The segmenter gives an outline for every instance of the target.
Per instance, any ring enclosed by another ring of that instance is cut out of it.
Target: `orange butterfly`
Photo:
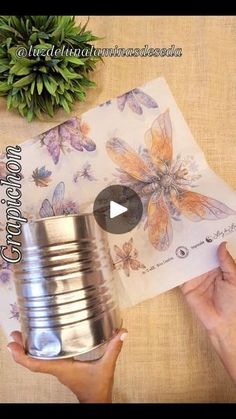
[[[222,219],[236,213],[236,212],[221,202],[214,199],[186,189],[182,186],[192,186],[188,182],[188,170],[172,162],[173,155],[172,140],[172,128],[168,109],[156,118],[151,127],[145,134],[145,141],[148,147],[148,155],[145,159],[123,140],[116,137],[107,141],[106,146],[108,154],[114,163],[118,165],[124,181],[132,183],[134,189],[146,200],[147,212],[147,223],[149,239],[152,245],[159,251],[164,251],[168,249],[172,242],[173,238],[173,229],[171,220],[173,209],[179,213],[182,214],[192,221],[197,222],[203,220],[213,220]]]

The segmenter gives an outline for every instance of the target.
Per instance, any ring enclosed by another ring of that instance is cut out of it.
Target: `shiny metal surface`
[[[17,294],[24,345],[27,351],[31,356],[45,359],[70,357],[88,354],[87,359],[93,359],[92,352],[101,354],[102,350],[96,350],[107,343],[121,326],[121,321],[112,269],[112,265],[106,234],[97,224],[92,214],[85,214],[81,215],[69,215],[40,219],[24,225],[20,239],[22,244],[22,261],[15,266],[15,283]]]

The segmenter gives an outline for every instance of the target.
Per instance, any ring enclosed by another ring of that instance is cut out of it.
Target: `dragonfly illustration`
[[[60,215],[69,214],[73,214],[78,212],[77,209],[78,209],[76,203],[73,201],[64,199],[65,190],[65,186],[64,182],[59,182],[61,183],[58,183],[53,193],[52,202],[51,204],[48,199],[44,199],[39,212],[40,217],[42,218]]]
[[[73,177],[74,182],[76,183],[78,180],[78,178],[82,178],[87,180],[89,181],[93,181],[97,180],[94,175],[92,170],[92,166],[91,163],[87,162],[85,162],[81,169],[77,171]]]
[[[70,152],[73,150],[76,150],[82,152],[85,150],[90,152],[96,150],[96,145],[92,139],[88,137],[89,128],[88,124],[76,118],[73,118],[56,127],[51,129],[42,135],[40,137],[41,145],[47,147],[48,152],[52,158],[54,163],[58,164],[61,153]]]
[[[176,211],[180,214],[182,214],[190,220],[196,222],[203,220],[213,220],[222,219],[236,213],[236,212],[223,203],[212,198],[192,191],[185,188],[192,186],[188,178],[188,170],[180,165],[173,161],[172,132],[172,127],[168,109],[156,118],[151,127],[145,134],[145,140],[148,147],[148,153],[144,156],[140,155],[130,146],[126,142],[119,138],[113,138],[107,141],[106,148],[108,154],[115,164],[119,165],[119,170],[123,177],[129,184],[146,202],[147,222],[148,234],[150,243],[159,251],[164,251],[168,249],[171,244],[173,239],[172,214]]]
[[[123,111],[126,105],[127,104],[131,110],[135,113],[140,115],[144,113],[143,112],[142,105],[148,108],[158,108],[158,105],[154,99],[147,94],[145,93],[141,90],[137,88],[134,89],[118,97],[117,98],[117,104],[120,111]]]
[[[10,319],[14,319],[19,320],[20,315],[19,313],[19,309],[16,303],[12,303],[14,304],[10,304],[10,312],[11,316]]]

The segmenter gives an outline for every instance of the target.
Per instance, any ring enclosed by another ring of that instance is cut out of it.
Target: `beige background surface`
[[[179,58],[107,58],[104,65],[100,64],[93,78],[98,83],[98,89],[89,91],[87,103],[75,107],[75,113],[79,114],[97,104],[159,76],[165,77],[196,139],[205,153],[211,167],[233,187],[236,188],[236,25],[236,17],[91,17],[89,26],[97,35],[107,37],[99,42],[99,46],[112,47],[117,44],[121,47],[143,47],[145,43],[152,47],[168,47],[172,44],[183,48],[183,56]],[[179,290],[176,289],[123,312],[124,324],[129,329],[129,335],[119,360],[115,378],[114,401],[121,402],[224,402],[236,401],[236,390],[209,344],[204,331],[191,314],[183,299]],[[6,349],[4,337],[1,335],[0,358],[0,402],[74,402],[75,398],[67,389],[58,384],[54,378],[44,375],[34,375],[13,363]],[[0,100],[0,140],[1,150],[6,145],[23,141],[68,118],[62,111],[51,121],[29,124],[15,114],[6,112],[4,100]]]

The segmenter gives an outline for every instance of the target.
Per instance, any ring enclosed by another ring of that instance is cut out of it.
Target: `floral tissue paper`
[[[211,269],[218,266],[216,251],[220,241],[228,240],[232,254],[236,257],[236,194],[209,167],[200,148],[196,143],[164,79],[159,78],[107,102],[83,114],[80,119],[73,118],[43,134],[20,145],[22,173],[21,186],[21,214],[31,222],[37,218],[72,213],[92,212],[94,200],[101,190],[110,185],[119,184],[127,185],[140,195],[143,205],[143,217],[138,226],[127,234],[108,234],[109,242],[117,280],[121,307],[127,307],[155,296]],[[19,317],[14,288],[14,281],[11,264],[0,257],[0,322],[8,336],[12,330],[19,328]],[[3,247],[6,242],[6,212],[7,206],[6,189],[7,185],[2,182],[0,190],[1,209],[0,222],[0,243]],[[6,164],[8,156],[3,152],[0,156],[0,179],[5,180],[7,173]]]

